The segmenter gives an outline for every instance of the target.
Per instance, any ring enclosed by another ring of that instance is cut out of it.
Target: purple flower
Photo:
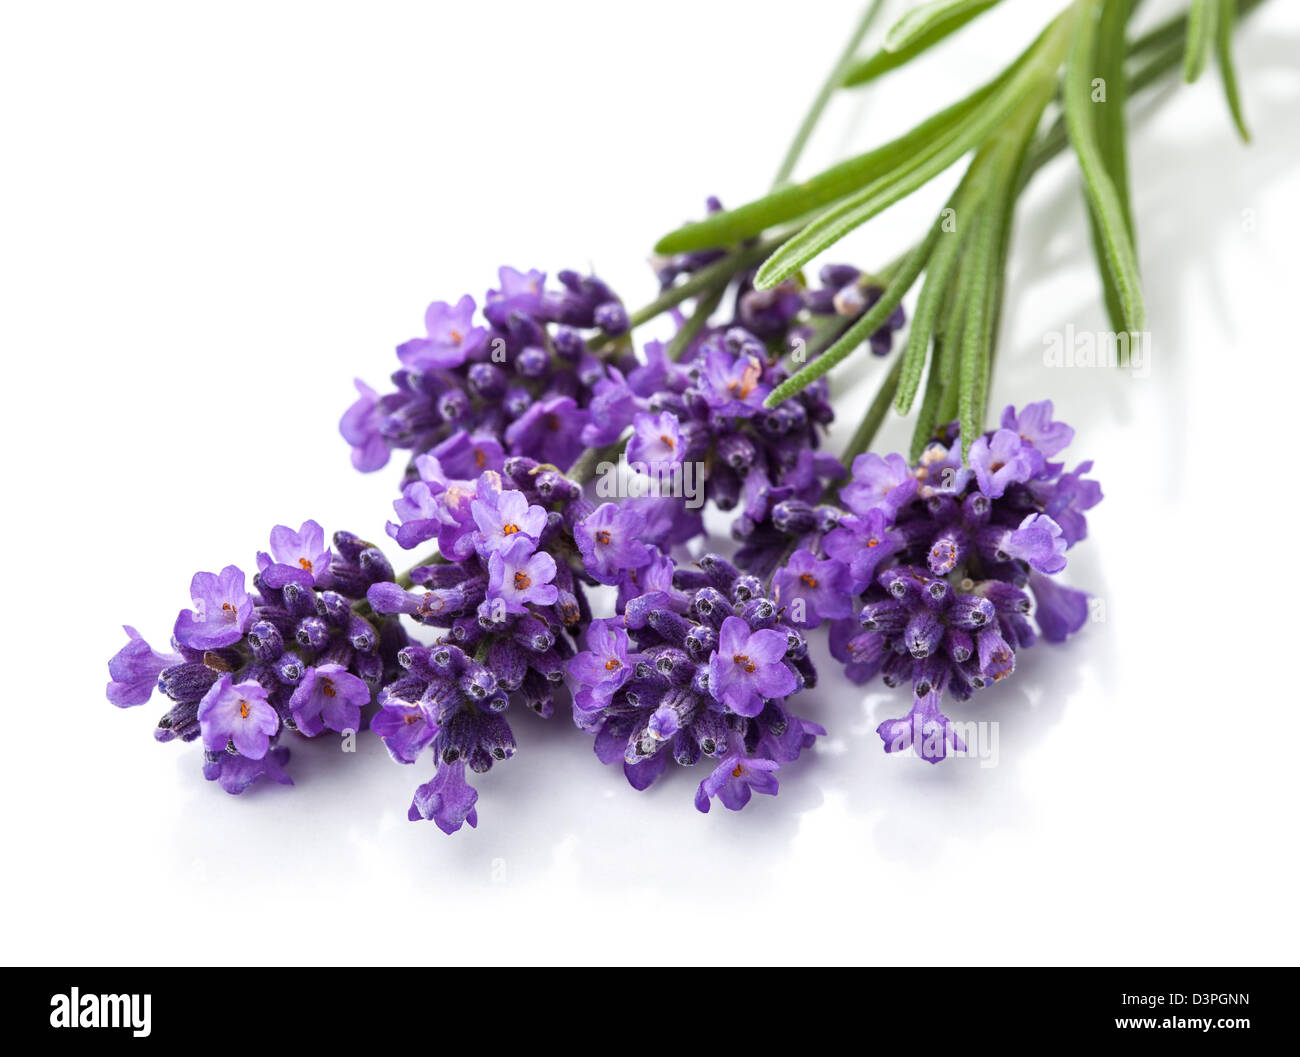
[[[489,290],[487,294],[487,313],[494,322],[505,323],[509,312],[515,311],[534,316],[540,311],[546,275],[538,270],[522,272],[507,265],[498,269],[499,290]]]
[[[201,651],[216,649],[235,644],[243,635],[253,618],[254,603],[245,590],[245,575],[238,567],[232,565],[224,568],[221,573],[199,572],[193,576],[190,591],[195,610],[180,612],[174,628],[174,635],[182,646]]]
[[[589,417],[589,412],[579,407],[573,397],[557,396],[533,404],[517,419],[506,428],[504,438],[511,452],[553,464],[567,470],[583,451],[581,436]]]
[[[142,705],[148,701],[157,683],[159,675],[165,668],[181,663],[184,659],[176,653],[161,654],[152,649],[132,626],[123,626],[129,640],[109,662],[110,682],[107,687],[107,697],[111,703],[120,708]]]
[[[372,472],[386,465],[390,456],[390,450],[381,430],[384,415],[377,392],[359,379],[355,379],[354,384],[359,394],[358,398],[345,412],[339,424],[340,433],[352,448],[351,457],[354,467],[360,472]]]
[[[827,534],[823,541],[823,547],[829,556],[847,564],[853,580],[853,594],[857,592],[873,581],[880,565],[903,546],[903,535],[892,528],[892,516],[885,508],[875,507],[863,517],[848,516],[841,519],[838,527]]]
[[[197,715],[205,747],[212,752],[224,751],[231,742],[240,754],[252,760],[260,760],[266,755],[270,737],[279,729],[279,719],[273,706],[269,703],[267,690],[259,683],[251,681],[233,684],[230,674],[222,674],[200,701]]]
[[[734,752],[722,759],[712,773],[701,782],[695,797],[695,807],[704,814],[710,810],[711,798],[716,796],[727,809],[735,811],[743,808],[749,801],[753,792],[771,795],[776,795],[778,791],[778,781],[774,773],[780,765],[772,760],[746,757],[741,752]]]
[[[901,454],[893,453],[883,458],[876,453],[865,453],[855,457],[852,468],[852,480],[841,489],[841,498],[851,511],[863,517],[879,507],[893,516],[915,495],[917,483]]]
[[[568,672],[581,686],[574,699],[575,707],[588,712],[606,707],[615,692],[623,686],[632,675],[633,668],[629,661],[629,636],[617,620],[593,620],[587,631],[586,640],[589,650],[578,653],[569,661]]]
[[[1065,553],[1067,546],[1060,527],[1053,519],[1041,514],[1031,514],[1026,516],[1017,529],[1008,533],[1001,548],[1013,558],[1025,561],[1040,572],[1051,574],[1061,571],[1067,564]]]
[[[1053,404],[1050,399],[1026,405],[1017,417],[1014,405],[1009,405],[1004,409],[1001,420],[1002,428],[1015,432],[1025,441],[1031,444],[1045,457],[1055,455],[1069,445],[1074,435],[1074,430],[1066,424],[1052,421]]]
[[[757,716],[763,707],[764,700],[784,698],[794,691],[798,684],[797,676],[783,661],[788,646],[787,635],[773,628],[751,631],[749,624],[741,617],[729,616],[723,621],[719,633],[718,648],[711,658],[709,668],[709,688],[714,697],[740,715],[750,717]]]
[[[684,454],[684,442],[678,418],[672,412],[664,411],[657,416],[647,413],[637,413],[633,419],[633,433],[629,440],[627,452],[628,463],[644,465],[651,477],[657,478],[670,472],[672,468],[682,463]]]
[[[989,438],[982,435],[972,443],[968,456],[968,461],[976,476],[980,491],[990,498],[1001,498],[1009,485],[1028,481],[1044,467],[1045,461],[1041,452],[1031,445],[1024,443],[1019,435],[1009,429],[999,429]]]
[[[476,800],[478,792],[466,782],[464,761],[441,764],[432,780],[418,787],[407,816],[412,821],[423,819],[432,820],[446,835],[456,832],[467,822],[472,828],[477,826]]]
[[[581,437],[583,445],[587,447],[602,447],[616,440],[633,417],[638,405],[636,396],[619,370],[613,367],[607,367],[608,376],[596,382],[589,402],[590,420],[584,428]]]
[[[965,753],[967,748],[963,740],[952,730],[950,721],[939,709],[940,696],[937,690],[915,698],[912,709],[907,716],[882,722],[876,729],[888,754],[913,747],[921,758],[933,765],[946,757],[950,751]]]
[[[710,348],[706,354],[701,377],[702,391],[706,401],[715,412],[727,415],[751,415],[762,406],[771,389],[763,380],[763,361],[757,356],[744,351],[735,356],[721,348]]]
[[[489,558],[489,581],[487,594],[488,600],[500,600],[508,613],[525,613],[528,603],[544,606],[553,604],[558,597],[558,589],[550,582],[555,578],[557,570],[555,559],[546,552],[533,553],[534,541],[522,537],[507,545],[504,549],[492,552]]]
[[[488,332],[485,328],[474,326],[472,321],[475,309],[474,299],[466,294],[453,306],[444,302],[432,302],[426,311],[425,321],[427,337],[410,340],[397,348],[397,355],[403,364],[417,370],[441,369],[458,367],[473,357],[484,345]]]
[[[382,703],[382,709],[371,719],[370,728],[382,740],[393,759],[400,763],[411,764],[439,733],[439,727],[430,721],[426,713],[418,706],[396,698],[389,698]]]
[[[574,526],[574,537],[582,556],[587,572],[601,583],[616,584],[624,570],[640,568],[648,564],[652,557],[652,551],[641,539],[645,524],[644,515],[634,508],[607,502]]]
[[[371,693],[365,682],[337,663],[328,663],[308,668],[292,695],[289,704],[295,721],[300,731],[308,736],[315,736],[326,728],[342,733],[355,732],[360,728],[361,708],[370,703]]]
[[[1036,480],[1029,483],[1029,490],[1043,507],[1043,512],[1058,523],[1068,546],[1072,546],[1087,537],[1087,522],[1083,512],[1097,505],[1103,497],[1099,483],[1081,476],[1092,469],[1093,461],[1084,461],[1071,473],[1062,473],[1056,481],[1046,481]]]
[[[1036,571],[1031,571],[1029,581],[1036,602],[1035,619],[1045,638],[1051,642],[1063,642],[1072,634],[1080,630],[1088,616],[1088,595],[1084,592],[1057,583],[1051,578]]]
[[[547,521],[547,513],[542,507],[529,504],[523,493],[513,490],[503,490],[474,499],[470,504],[472,514],[480,534],[475,544],[480,556],[485,557],[514,543],[521,537],[529,539],[535,545]]]
[[[976,647],[979,670],[986,677],[995,683],[1015,672],[1015,654],[1000,632],[994,628],[986,628],[976,635]]]
[[[462,429],[455,432],[430,450],[428,456],[437,463],[437,471],[445,481],[454,480],[473,480],[486,471],[500,471],[504,464],[504,448],[493,434],[485,432],[470,433]],[[417,458],[417,470],[420,462]]]
[[[840,561],[832,559],[818,560],[809,550],[801,549],[794,552],[785,566],[776,573],[773,579],[774,594],[777,601],[786,608],[788,620],[797,627],[816,628],[823,619],[837,619],[850,616],[853,610],[851,578],[848,567]]]
[[[386,527],[389,535],[405,549],[410,549],[436,536],[442,527],[442,522],[439,517],[441,506],[438,499],[440,493],[437,488],[422,480],[408,482],[403,488],[400,497],[392,504],[399,519],[398,523],[388,522]]]
[[[326,546],[322,527],[313,520],[307,520],[297,532],[284,525],[275,526],[270,533],[271,554],[258,553],[258,564],[263,582],[269,587],[277,589],[292,581],[305,586],[329,587],[332,582],[330,567],[331,550]]]
[[[242,755],[232,755],[226,752],[219,753],[217,759],[205,762],[203,769],[205,779],[218,781],[224,791],[237,796],[263,777],[282,785],[293,785],[292,780],[284,769],[290,755],[286,747],[277,746],[272,748],[260,759],[254,760]]]

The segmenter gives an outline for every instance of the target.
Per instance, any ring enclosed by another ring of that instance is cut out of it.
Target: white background
[[[1242,30],[1237,48],[1255,145],[1236,143],[1214,70],[1134,124],[1132,169],[1154,356],[1150,376],[1042,366],[1046,332],[1105,328],[1072,164],[1060,161],[1037,179],[1021,208],[993,405],[1051,396],[1078,432],[1074,456],[1093,456],[1107,495],[1066,575],[1101,598],[1106,615],[1065,648],[1034,648],[1012,679],[953,715],[1000,721],[1000,765],[885,758],[873,727],[908,707],[902,694],[844,685],[819,644],[826,679],[805,706],[833,735],[783,774],[781,797],[701,817],[690,804],[699,773],[674,773],[645,795],[599,764],[569,720],[516,715],[520,754],[478,781],[480,828],[450,837],[404,816],[427,767],[397,767],[370,738],[350,757],[325,740],[292,744],[295,788],[265,787],[233,799],[199,776],[200,747],[153,743],[161,702],[118,712],[102,696],[123,621],[162,645],[195,569],[250,563],[271,525],[309,518],[380,539],[399,468],[357,476],[335,428],[356,374],[380,385],[429,301],[485,291],[498,265],[595,268],[635,305],[654,294],[646,249],[714,192],[733,204],[763,191],[802,112],[856,16],[856,4],[659,2],[655,4],[6,4],[0,26],[0,272],[5,390],[3,878],[3,960],[76,963],[536,961],[1222,963],[1296,960],[1294,464],[1300,4],[1273,0]],[[803,170],[878,143],[964,92],[1019,50],[1059,5],[1011,0],[929,58],[830,109]],[[834,256],[878,266],[918,234],[948,189],[942,181],[851,237]],[[868,375],[840,404],[847,420],[863,407],[879,365],[855,361]],[[894,422],[882,441],[903,444],[909,427]],[[1150,0],[1144,22],[1172,7]]]

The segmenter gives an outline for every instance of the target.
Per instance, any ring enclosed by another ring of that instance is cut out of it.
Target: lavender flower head
[[[410,818],[431,820],[448,834],[477,823],[476,790],[468,783],[467,772],[482,773],[514,754],[516,741],[504,714],[513,700],[545,718],[553,713],[568,662],[575,652],[572,638],[591,617],[583,586],[594,581],[582,566],[570,563],[578,552],[574,530],[593,513],[578,485],[532,459],[508,458],[500,472],[490,470],[434,493],[426,513],[435,530],[442,559],[412,569],[410,589],[388,581],[372,584],[367,599],[377,613],[405,615],[416,623],[442,632],[432,645],[410,645],[397,655],[403,672],[379,692],[380,711],[372,725],[397,763],[414,764],[427,748],[436,761],[433,779],[418,788],[410,809]]]
[[[572,658],[567,669],[574,689],[574,722],[595,736],[595,752],[603,763],[620,763],[628,781],[635,789],[645,789],[663,774],[670,758],[681,767],[708,761],[710,772],[699,784],[694,804],[707,813],[715,796],[732,811],[744,807],[754,793],[775,794],[779,785],[775,773],[826,731],[788,711],[786,699],[816,682],[803,634],[782,620],[776,603],[764,595],[762,583],[717,555],[702,556],[695,569],[669,567],[648,592],[629,599],[620,618],[593,621],[586,636],[587,649]]]
[[[290,753],[280,742],[288,730],[312,737],[326,731],[359,732],[373,693],[398,671],[397,655],[407,640],[397,621],[369,613],[362,603],[368,586],[393,580],[393,570],[380,550],[346,532],[336,533],[328,549],[320,525],[309,520],[298,531],[279,525],[271,532],[271,552],[260,554],[250,593],[242,570],[230,565],[218,573],[196,573],[191,585],[192,609],[182,611],[175,622],[171,653],[155,652],[133,628],[127,627],[128,642],[110,661],[109,701],[123,708],[147,703],[155,687],[172,701],[154,733],[158,741],[203,739],[205,776],[230,793],[240,793],[261,778],[291,785],[284,767]]]
[[[959,701],[1013,673],[1017,651],[1033,645],[1039,633],[1057,643],[1080,629],[1087,616],[1087,595],[1051,579],[1065,567],[1067,550],[1087,536],[1085,512],[1101,500],[1100,486],[1086,476],[1090,461],[1069,473],[1049,459],[1068,445],[1074,431],[1053,419],[1050,400],[1017,411],[1008,406],[1000,427],[974,440],[965,467],[955,422],[909,467],[900,456],[859,455],[851,479],[840,491],[847,510],[808,512],[792,560],[776,577],[778,599],[818,620],[831,620],[830,648],[853,681],[864,682],[879,673],[889,687],[910,683],[914,694],[912,711],[877,728],[888,753],[911,747],[931,764],[964,747],[940,707],[944,694]]]
[[[499,272],[499,289],[489,290],[480,316],[474,298],[466,295],[454,304],[434,301],[425,312],[424,333],[396,348],[400,366],[392,376],[393,390],[382,395],[358,380],[358,397],[341,418],[340,431],[352,448],[353,466],[366,473],[383,467],[394,449],[408,449],[415,456],[432,451],[446,463],[448,444],[473,463],[448,472],[469,478],[486,469],[501,470],[503,454],[521,454],[568,467],[586,446],[604,442],[597,404],[619,372],[588,350],[587,341],[598,330],[607,336],[622,335],[628,328],[628,315],[617,297],[599,278],[560,271],[558,289],[547,289],[544,273],[502,267]]]

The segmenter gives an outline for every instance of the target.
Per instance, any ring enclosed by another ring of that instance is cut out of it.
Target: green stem
[[[757,265],[789,235],[779,233],[770,238],[744,245],[688,277],[685,281],[665,290],[645,306],[630,315],[628,333],[691,297],[728,282],[736,275]],[[587,340],[588,351],[598,351],[615,340],[626,336],[600,333]]]
[[[708,322],[724,296],[729,284],[725,282],[716,286],[713,290],[699,298],[691,315],[682,325],[670,341],[666,349],[666,356],[673,361],[677,361]]]
[[[857,50],[880,10],[883,0],[871,0],[847,42],[845,47],[799,126],[773,181],[773,188],[781,186],[790,178],[813,130],[835,91],[839,88],[845,73],[853,64]]]
[[[856,456],[866,451],[870,446],[883,421],[897,389],[902,370],[903,360],[901,356],[896,356],[893,363],[856,431],[841,455],[841,462],[850,467]]]

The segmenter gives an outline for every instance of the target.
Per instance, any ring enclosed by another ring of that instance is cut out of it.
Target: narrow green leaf
[[[986,413],[991,373],[1001,316],[1007,257],[1013,221],[1015,201],[1024,185],[1024,171],[1030,143],[1055,85],[1045,84],[1037,97],[1029,96],[991,145],[989,163],[995,185],[983,210],[968,253],[971,277],[960,336],[960,387],[957,400],[964,460],[974,439],[982,432]]]
[[[1206,65],[1216,37],[1216,23],[1219,12],[1219,0],[1192,0],[1188,15],[1183,71],[1185,82],[1191,83],[1198,79]]]
[[[963,24],[994,5],[999,0],[931,0],[914,6],[895,23],[888,32],[884,44],[885,51],[898,52],[916,41],[937,31],[942,35]]]
[[[989,210],[981,218],[981,222],[973,235],[971,284],[967,295],[964,319],[960,338],[958,410],[962,443],[962,458],[966,459],[971,445],[983,428],[983,406],[981,395],[987,385],[990,345],[990,269],[996,249],[995,213]]]
[[[1007,81],[958,128],[922,147],[913,158],[815,218],[764,262],[754,279],[757,289],[767,289],[777,284],[848,233],[932,179],[1002,126],[1035,86],[1055,78],[1057,60],[1052,48],[1045,48],[1036,55],[1034,48],[1018,61]],[[1053,23],[1058,28],[1069,23]]]
[[[1130,239],[1135,239],[1130,198],[1126,136],[1125,108],[1127,103],[1127,80],[1124,67],[1126,29],[1130,14],[1131,0],[1103,0],[1098,26],[1096,49],[1093,59],[1095,76],[1101,78],[1104,97],[1094,103],[1095,124],[1099,150],[1104,166],[1115,187]]]
[[[1128,230],[1120,197],[1107,170],[1097,142],[1091,98],[1093,63],[1098,32],[1098,5],[1095,1],[1079,6],[1073,43],[1067,60],[1064,84],[1064,109],[1067,128],[1079,162],[1089,206],[1095,215],[1102,252],[1099,264],[1106,272],[1106,281],[1113,283],[1123,330],[1134,332],[1142,330],[1144,311],[1136,255]]]
[[[1028,161],[1033,138],[1047,101],[1044,97],[1043,104],[1036,112],[1031,110],[1017,136],[1012,137],[1008,163],[1004,171],[1005,178],[997,194],[995,226],[996,234],[996,253],[989,266],[991,281],[989,297],[990,315],[988,330],[989,355],[979,399],[981,421],[987,414],[990,381],[997,354],[1011,237],[1013,231],[1016,203],[1029,178]]]
[[[731,245],[752,237],[777,224],[792,220],[835,202],[906,163],[926,144],[957,127],[1003,83],[1005,75],[990,82],[956,103],[935,114],[905,134],[873,150],[846,160],[805,181],[783,187],[749,203],[686,225],[666,235],[656,245],[654,252],[668,254]]]
[[[1221,0],[1217,24],[1217,54],[1225,95],[1232,118],[1242,141],[1249,143],[1251,136],[1246,123],[1239,93],[1235,64],[1232,53],[1232,38],[1235,25],[1236,6],[1233,0]]]
[[[939,376],[939,367],[938,362],[942,353],[942,339],[936,334],[935,341],[935,353],[932,358],[924,395],[917,416],[909,451],[909,461],[916,462],[933,436],[938,423],[938,414],[943,391],[943,386]]]
[[[1135,246],[1135,232],[1130,200],[1126,140],[1125,108],[1127,99],[1127,80],[1124,70],[1124,44],[1126,27],[1130,12],[1130,0],[1102,0],[1092,67],[1095,76],[1091,112],[1099,155],[1105,170],[1115,188],[1128,238]],[[1105,306],[1112,325],[1117,331],[1125,328],[1122,300],[1111,273],[1103,264],[1099,264]],[[1089,202],[1087,213],[1094,254],[1099,262],[1104,262],[1105,248],[1096,211]]]
[[[891,30],[884,47],[875,54],[849,67],[843,76],[841,83],[845,87],[860,85],[904,64],[945,38],[997,3],[999,0],[938,0],[937,3],[924,4],[905,15]]]
[[[811,361],[775,389],[765,400],[765,407],[772,408],[806,388],[863,344],[888,318],[914,284],[931,252],[940,230],[940,221],[936,220],[925,237],[908,256],[874,304],[827,351]]]
[[[991,173],[987,155],[981,154],[975,160],[946,208],[955,226],[951,231],[944,228],[926,267],[925,279],[914,311],[906,345],[900,357],[904,362],[895,407],[897,413],[906,414],[910,410],[918,388],[943,301],[952,286],[952,279],[966,235],[977,223],[977,212],[989,188]],[[938,374],[936,369],[933,374],[937,382]]]
[[[860,43],[879,13],[883,0],[871,0],[847,41],[843,51],[818,93],[798,129],[784,157],[773,182],[773,187],[779,187],[789,179],[812,132],[833,93],[841,84],[844,74],[851,65]]]

